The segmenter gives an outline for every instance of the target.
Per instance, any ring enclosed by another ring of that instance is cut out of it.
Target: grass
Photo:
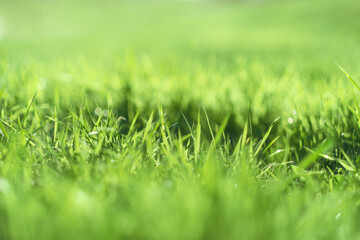
[[[22,1],[0,2],[0,239],[360,239],[359,223],[360,209],[360,156],[359,69],[360,6],[355,0],[255,1],[227,2],[127,2],[107,1],[101,4],[94,1]]]

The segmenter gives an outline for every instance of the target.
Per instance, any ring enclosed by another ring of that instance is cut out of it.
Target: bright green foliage
[[[296,0],[167,2],[80,1],[15,1],[0,1],[0,239],[272,239],[359,239],[360,199],[359,151],[360,143],[359,83],[360,77],[360,5],[357,0]]]

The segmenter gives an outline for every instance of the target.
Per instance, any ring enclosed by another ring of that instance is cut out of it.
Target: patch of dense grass
[[[338,62],[351,73],[353,80],[359,79],[360,36],[359,5],[355,0],[333,1],[280,1],[137,3],[108,1],[104,3],[56,1],[15,1],[0,4],[0,239],[355,239],[359,238],[359,137],[359,91],[334,62]]]

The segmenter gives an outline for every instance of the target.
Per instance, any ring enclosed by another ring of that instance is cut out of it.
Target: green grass
[[[303,0],[168,2],[72,1],[16,1],[0,1],[0,239],[350,239],[360,239],[359,223],[360,215],[360,103],[358,86],[360,78],[360,6],[357,0]]]

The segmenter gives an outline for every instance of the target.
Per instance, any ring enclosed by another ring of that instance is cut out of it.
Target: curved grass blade
[[[26,112],[22,120],[21,125],[24,129],[25,127],[25,122],[29,113],[29,111],[34,101],[37,94],[37,91],[36,91],[31,101],[26,110]]]
[[[356,82],[343,68],[336,62],[335,63],[339,68],[346,76],[353,84],[360,92],[360,87]]]

